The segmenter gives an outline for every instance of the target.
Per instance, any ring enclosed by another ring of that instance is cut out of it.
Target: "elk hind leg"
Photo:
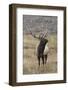
[[[44,66],[44,55],[42,55],[42,62]]]
[[[45,63],[46,65],[48,55],[43,56],[45,57]]]

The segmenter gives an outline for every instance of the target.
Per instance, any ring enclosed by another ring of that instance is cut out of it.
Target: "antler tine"
[[[48,33],[48,32],[47,30],[44,34],[44,37],[47,37]]]
[[[31,32],[33,31],[29,30],[31,35],[34,37],[35,37],[35,34]]]

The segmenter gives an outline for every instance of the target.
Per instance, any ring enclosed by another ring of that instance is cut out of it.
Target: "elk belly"
[[[48,43],[47,43],[44,50],[44,55],[47,55],[49,51]]]

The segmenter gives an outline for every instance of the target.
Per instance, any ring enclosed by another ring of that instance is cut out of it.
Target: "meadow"
[[[36,54],[36,46],[39,41],[39,40],[34,38],[29,34],[24,34],[24,39],[23,41],[24,47],[23,46],[24,53],[23,57],[24,55],[23,64],[23,72],[24,76],[26,73],[26,75],[31,74],[43,74],[52,73],[56,73],[57,71],[57,38],[56,34],[52,34],[48,36],[48,38],[49,44],[48,42],[49,48],[49,50],[47,62],[43,67],[42,61],[41,59],[41,64],[39,68],[37,57]]]

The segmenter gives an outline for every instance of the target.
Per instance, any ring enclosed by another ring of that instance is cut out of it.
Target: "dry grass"
[[[42,63],[42,59],[41,61],[41,65],[39,68],[38,63],[37,57],[35,52],[36,48],[35,50],[36,45],[39,41],[31,36],[32,35],[24,35],[24,58],[23,63],[24,61],[23,70],[23,74],[34,74],[49,73],[56,73],[57,71],[57,41],[56,43],[57,39],[56,41],[56,35],[52,35],[48,37],[49,43],[49,49],[48,60],[47,62],[43,67]]]

